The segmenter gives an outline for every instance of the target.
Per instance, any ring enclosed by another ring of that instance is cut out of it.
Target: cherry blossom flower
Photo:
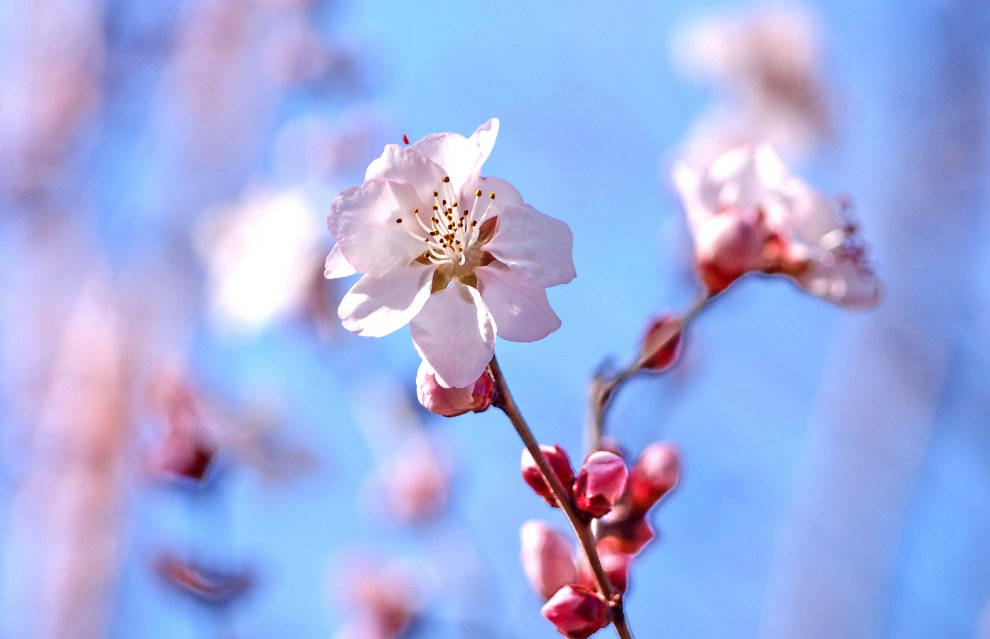
[[[696,257],[702,280],[714,295],[748,272],[788,275],[811,294],[847,307],[870,307],[880,299],[880,285],[866,258],[864,247],[858,239],[857,227],[848,219],[844,205],[814,191],[791,173],[773,149],[766,145],[746,145],[721,154],[707,165],[682,160],[673,169],[673,179],[684,205],[695,242]]]
[[[572,234],[567,225],[530,207],[510,184],[497,178],[481,177],[480,169],[492,150],[498,130],[498,121],[492,118],[468,138],[452,133],[432,134],[409,146],[387,145],[382,155],[369,165],[363,184],[343,190],[332,203],[327,227],[338,242],[326,260],[326,276],[333,279],[358,272],[364,274],[343,299],[337,312],[345,328],[359,335],[381,337],[410,324],[415,347],[444,387],[465,387],[477,380],[493,356],[496,334],[509,341],[539,341],[561,326],[549,304],[545,288],[570,282],[575,276],[572,254]]]

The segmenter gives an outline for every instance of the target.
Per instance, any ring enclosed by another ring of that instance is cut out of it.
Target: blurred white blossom
[[[196,245],[207,271],[209,301],[214,318],[224,327],[243,332],[257,331],[276,320],[302,309],[315,276],[319,273],[321,222],[301,192],[291,190],[278,192],[257,190],[247,193],[239,203],[213,212],[196,229]]]

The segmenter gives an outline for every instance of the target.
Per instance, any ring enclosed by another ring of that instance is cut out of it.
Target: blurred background
[[[729,289],[691,328],[681,363],[671,375],[632,382],[611,411],[610,432],[633,452],[656,440],[673,440],[683,452],[683,481],[658,512],[659,539],[634,566],[626,609],[638,637],[990,637],[990,234],[988,122],[990,118],[990,6],[979,0],[836,1],[804,5],[617,2],[602,6],[328,0],[5,0],[0,15],[0,636],[40,638],[467,637],[555,637],[518,564],[520,523],[535,517],[566,525],[519,480],[520,441],[498,411],[446,420],[416,404],[414,378],[419,361],[405,331],[374,341],[341,330],[334,309],[347,284],[322,279],[323,259],[333,243],[323,223],[334,193],[357,182],[384,145],[442,130],[468,134],[489,117],[500,117],[503,130],[484,172],[507,179],[537,208],[571,225],[578,279],[548,293],[564,327],[538,344],[498,343],[499,361],[537,436],[580,457],[586,381],[602,360],[629,357],[649,316],[685,307],[697,291],[686,224],[668,179],[669,164],[700,129],[770,139],[809,182],[827,193],[849,193],[886,293],[877,310],[851,313],[806,295],[782,279],[748,278]]]

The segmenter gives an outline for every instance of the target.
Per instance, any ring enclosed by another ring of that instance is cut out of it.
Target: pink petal
[[[346,259],[340,250],[339,245],[334,245],[326,259],[324,275],[326,279],[334,279],[346,277],[353,275],[357,272],[354,268]]]
[[[412,320],[422,309],[430,296],[433,269],[417,264],[396,269],[381,277],[365,275],[351,288],[341,301],[338,312],[344,328],[359,335],[371,337],[381,337],[397,330]]]
[[[490,154],[495,142],[499,127],[499,121],[494,118],[483,124],[468,139],[457,133],[438,133],[427,136],[408,147],[422,154],[441,167],[450,178],[456,194],[460,191],[470,176],[477,174]]]
[[[432,204],[433,200],[432,192],[438,189],[442,179],[446,174],[446,169],[416,148],[391,144],[386,146],[381,156],[373,161],[366,171],[366,182],[375,179],[387,179],[401,182],[412,188],[417,195],[418,201],[425,204]]]
[[[476,381],[490,361],[494,353],[495,325],[487,308],[476,290],[456,281],[447,288],[430,296],[422,310],[411,323],[411,331],[414,344],[421,356],[434,370],[437,381],[445,387],[465,387]]]
[[[510,341],[529,342],[541,339],[558,329],[562,323],[549,304],[545,289],[524,279],[510,269],[496,262],[490,265],[479,268],[476,272],[482,297],[494,319],[498,335]]]
[[[397,224],[395,220],[411,214],[412,209],[419,206],[419,201],[411,187],[400,182],[378,178],[367,181],[360,186],[347,188],[334,199],[328,219],[328,226],[347,262],[360,272],[380,276],[400,266],[406,265],[424,251],[424,243],[408,234],[404,229],[405,225]]]
[[[572,255],[573,237],[568,225],[559,220],[543,214],[526,204],[518,206],[500,207],[498,227],[493,238],[486,246],[486,250],[517,273],[535,284],[546,287],[567,283],[576,277]]]

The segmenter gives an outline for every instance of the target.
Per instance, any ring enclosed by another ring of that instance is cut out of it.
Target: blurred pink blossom
[[[827,94],[821,75],[820,29],[816,17],[800,6],[787,6],[730,14],[700,20],[686,26],[675,36],[673,46],[675,62],[688,74],[713,81],[734,98],[734,103],[717,109],[702,118],[691,138],[721,140],[731,144],[768,142],[789,152],[801,153],[810,149],[814,143],[830,134]]]
[[[96,0],[77,0],[73,2],[54,0],[30,0],[10,3],[6,8],[4,62],[0,67],[0,191],[23,196],[54,185],[86,123],[94,117],[102,101],[106,52],[103,31],[104,3]]]
[[[712,294],[718,293],[747,272],[777,273],[789,276],[810,293],[848,307],[870,307],[880,300],[880,284],[866,258],[865,249],[858,239],[857,227],[848,220],[843,204],[820,195],[791,173],[777,154],[767,145],[740,147],[720,155],[708,164],[697,165],[686,159],[674,167],[673,178],[681,197],[695,241],[696,258],[703,282]]]
[[[373,561],[352,561],[349,566],[331,566],[331,582],[335,587],[335,593],[346,611],[345,619],[335,635],[335,639],[397,639],[411,626],[425,604],[426,591],[421,579],[417,579],[415,572],[410,565],[400,562],[381,563]]]
[[[401,520],[409,522],[424,521],[439,514],[448,502],[452,471],[448,462],[440,454],[435,444],[423,435],[411,435],[404,440],[380,474],[379,480],[384,486],[390,512]]]
[[[149,402],[163,424],[149,460],[150,470],[158,476],[196,483],[202,481],[218,449],[216,438],[204,422],[204,408],[184,376],[173,372],[165,372],[158,375],[152,383]]]

